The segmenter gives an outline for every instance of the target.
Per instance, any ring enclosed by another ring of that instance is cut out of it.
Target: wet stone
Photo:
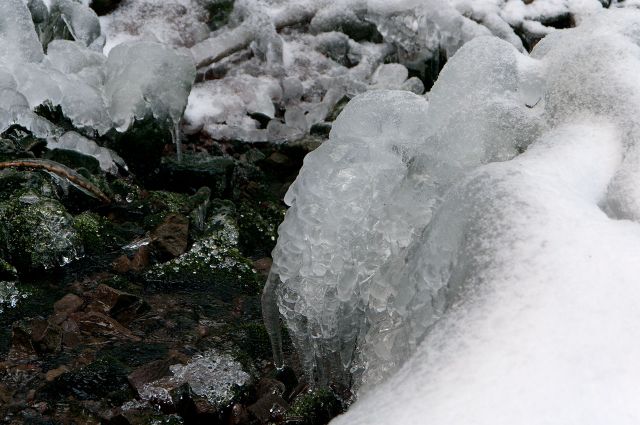
[[[151,234],[152,244],[163,258],[168,259],[177,257],[185,252],[188,246],[189,228],[189,219],[183,215],[174,213],[167,216],[164,220]]]

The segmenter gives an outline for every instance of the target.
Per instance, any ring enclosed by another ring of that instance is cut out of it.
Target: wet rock
[[[125,235],[120,231],[107,219],[93,212],[83,212],[74,218],[73,226],[81,239],[82,239],[86,255],[100,255],[106,252],[116,249],[125,244]]]
[[[108,315],[113,318],[122,323],[128,323],[140,315],[149,310],[148,304],[139,296],[118,290],[104,284],[99,284],[97,288],[86,294],[91,300],[85,309],[89,312],[94,312]]]
[[[170,214],[165,219],[151,234],[152,243],[163,259],[169,259],[177,257],[185,252],[188,246],[189,228],[189,219],[181,214]]]
[[[144,390],[144,386],[154,381],[156,381],[170,373],[169,365],[176,363],[176,359],[164,359],[162,360],[154,361],[138,368],[128,375],[128,380],[132,387],[140,394]]]
[[[54,303],[54,312],[57,314],[64,314],[65,316],[69,314],[79,310],[82,306],[84,304],[84,300],[75,294],[69,293],[59,300]]]
[[[142,245],[131,256],[123,255],[115,259],[112,265],[115,272],[122,274],[132,272],[136,273],[144,270],[149,266],[151,259],[151,249],[149,245]]]
[[[156,182],[169,189],[182,192],[194,192],[200,187],[205,186],[211,189],[212,196],[216,197],[220,197],[226,194],[230,189],[230,184],[235,162],[229,158],[218,156],[212,156],[202,153],[185,153],[181,162],[173,157],[167,157],[163,158],[159,173]]]
[[[121,403],[131,398],[133,394],[128,384],[127,377],[128,369],[119,362],[111,358],[102,358],[82,368],[61,375],[44,387],[41,392],[41,396],[45,396],[55,400],[66,397],[71,396],[79,400],[104,400],[114,403]]]
[[[8,258],[16,267],[20,271],[29,271],[47,269],[62,266],[84,255],[84,249],[80,238],[73,226],[73,219],[59,202],[53,199],[43,197],[32,192],[28,192],[5,203],[0,204],[0,221],[7,224],[3,242],[0,234],[0,245],[4,245]]]
[[[69,368],[68,367],[63,365],[55,369],[52,369],[46,372],[45,377],[46,382],[51,382],[63,374],[69,372]]]
[[[246,409],[263,423],[267,423],[271,421],[275,421],[279,422],[283,420],[286,412],[289,408],[289,404],[280,396],[276,394],[266,394],[253,404]]]
[[[328,423],[334,417],[341,413],[344,409],[343,404],[333,392],[327,389],[320,388],[302,393],[295,399],[286,415],[287,423],[302,425],[319,425]]]
[[[145,182],[150,182],[156,178],[156,173],[160,164],[161,159],[165,145],[172,145],[172,125],[168,122],[161,122],[150,117],[147,117],[141,120],[136,120],[126,132],[122,133],[114,131],[107,135],[106,147],[110,148],[120,155],[128,165],[131,171],[140,179]]]
[[[188,252],[173,260],[155,266],[145,273],[143,277],[147,286],[159,289],[168,288],[216,288],[216,293],[221,299],[230,300],[233,295],[239,292],[246,293],[257,293],[262,284],[250,261],[244,257],[238,247],[239,229],[234,217],[235,209],[232,203],[228,201],[212,201],[210,207],[212,213],[205,225],[204,233],[200,240],[196,241]]]
[[[223,410],[229,408],[237,398],[242,396],[246,387],[250,382],[250,376],[243,370],[241,365],[228,355],[220,353],[214,350],[210,350],[204,353],[196,355],[185,364],[175,364],[169,367],[172,375],[157,380],[149,384],[144,385],[139,392],[141,399],[157,405],[166,410],[174,409],[189,423],[217,423]]]
[[[114,319],[101,313],[94,311],[86,312],[73,313],[70,318],[75,322],[82,333],[92,337],[96,337],[109,339],[113,338],[118,339],[126,339],[132,341],[138,341],[142,340],[139,336],[135,335],[127,328]]]

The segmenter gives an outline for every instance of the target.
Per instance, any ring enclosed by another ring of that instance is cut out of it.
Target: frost
[[[637,258],[640,253],[640,213],[638,127],[640,48],[636,30],[640,22],[640,12],[632,10],[605,11],[584,19],[577,28],[549,34],[528,57],[498,38],[478,37],[467,43],[447,62],[427,101],[403,92],[370,92],[351,101],[334,124],[329,140],[310,155],[284,200],[291,206],[280,229],[273,265],[263,298],[265,319],[274,342],[277,364],[282,360],[278,345],[276,301],[310,377],[321,384],[336,381],[352,385],[361,398],[337,424],[429,423],[440,424],[636,423],[635,384],[640,375],[635,359],[640,352],[634,323],[638,320]]]

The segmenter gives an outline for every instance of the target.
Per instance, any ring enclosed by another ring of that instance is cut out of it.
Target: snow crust
[[[361,397],[335,424],[518,424],[638,423],[640,410],[635,400],[640,377],[638,331],[640,230],[640,203],[637,123],[640,87],[635,76],[640,69],[639,10],[608,10],[584,18],[576,28],[552,32],[527,57],[511,44],[493,37],[477,37],[463,46],[445,66],[427,101],[405,92],[370,91],[349,103],[334,125],[329,140],[310,155],[284,200],[291,206],[281,227],[264,301],[275,299],[310,376],[321,384],[334,380],[352,385]]]

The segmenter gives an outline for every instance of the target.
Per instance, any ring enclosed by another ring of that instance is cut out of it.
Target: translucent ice
[[[506,41],[481,37],[466,43],[446,65],[429,96],[429,108],[411,108],[411,95],[394,92],[369,93],[353,100],[336,121],[329,141],[308,157],[286,200],[291,206],[281,227],[264,299],[267,323],[276,315],[270,305],[275,299],[311,376],[322,383],[332,380],[350,383],[362,397],[337,424],[499,424],[636,423],[640,410],[634,401],[640,370],[635,359],[640,353],[637,312],[640,244],[640,165],[638,127],[640,85],[635,76],[640,70],[640,11],[608,11],[583,19],[576,28],[549,34],[527,57]],[[278,360],[277,334],[272,327]]]
[[[329,141],[308,156],[298,177],[284,199],[291,207],[280,229],[278,243],[273,253],[274,261],[263,304],[266,317],[274,314],[271,306],[277,293],[280,310],[302,352],[308,373],[321,382],[331,379],[344,380],[353,368],[358,386],[364,369],[372,369],[375,381],[395,367],[393,360],[363,346],[356,350],[364,356],[354,365],[357,341],[366,345],[363,330],[382,322],[381,315],[394,291],[375,279],[382,265],[400,254],[428,223],[445,190],[468,170],[487,162],[512,158],[536,136],[540,124],[536,114],[519,101],[518,91],[523,79],[517,68],[518,53],[513,46],[496,38],[479,38],[465,46],[444,69],[432,92],[429,108],[425,99],[407,92],[373,91],[355,98],[334,123]],[[406,348],[411,352],[411,342],[407,341]],[[460,122],[460,114],[465,114],[465,120]],[[393,345],[395,341],[388,339],[386,344]]]
[[[186,107],[187,101],[195,75],[195,68],[191,56],[158,43],[141,41],[120,44],[110,51],[106,64],[105,95],[109,104],[109,111],[112,119],[118,129],[123,130],[127,129],[133,120],[152,114],[157,120],[168,119],[175,123],[179,122]]]

